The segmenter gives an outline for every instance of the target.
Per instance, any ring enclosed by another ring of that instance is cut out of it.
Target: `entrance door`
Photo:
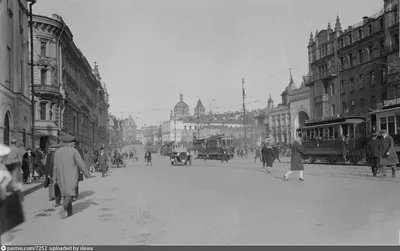
[[[9,114],[7,111],[4,121],[4,125],[3,138],[3,142],[5,145],[9,145],[10,143],[10,127],[9,118]]]

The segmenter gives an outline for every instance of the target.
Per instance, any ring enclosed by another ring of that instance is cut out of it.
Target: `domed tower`
[[[282,99],[282,103],[283,105],[287,105],[289,101],[288,98],[289,94],[295,89],[296,89],[295,82],[294,84],[293,78],[290,70],[290,81],[288,85],[285,90],[286,91],[283,91],[281,95]]]
[[[267,108],[269,112],[272,110],[274,106],[273,101],[271,95],[272,94],[269,94],[269,98],[267,102],[268,104]]]
[[[174,110],[174,114],[175,118],[185,117],[186,116],[190,116],[190,112],[189,107],[183,100],[183,95],[181,92],[180,97],[180,101],[175,105]]]

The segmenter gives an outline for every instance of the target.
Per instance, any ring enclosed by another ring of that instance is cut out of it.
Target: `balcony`
[[[56,59],[51,57],[43,56],[38,56],[38,59],[36,59],[36,65],[47,67],[51,67],[56,65]]]
[[[334,78],[336,78],[338,74],[338,66],[333,66],[329,68],[328,67],[327,71],[321,72],[317,74],[310,76],[304,76],[305,85],[308,86],[312,85],[315,82],[319,80],[325,81]]]
[[[34,88],[35,96],[46,99],[61,98],[62,96],[61,92],[60,94],[60,90],[59,86],[53,85],[34,85]]]

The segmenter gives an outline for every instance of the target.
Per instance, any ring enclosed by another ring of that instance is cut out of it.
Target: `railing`
[[[310,84],[318,80],[323,79],[334,77],[336,77],[337,76],[338,66],[336,65],[327,69],[327,71],[318,73],[310,76],[304,76],[303,78],[305,82],[306,86],[308,84]]]
[[[60,94],[60,90],[59,86],[53,85],[45,85],[35,84],[34,87],[34,91],[37,93],[47,93],[55,95],[59,95]]]

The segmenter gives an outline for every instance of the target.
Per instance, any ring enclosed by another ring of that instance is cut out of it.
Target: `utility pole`
[[[35,98],[34,91],[34,56],[33,35],[33,18],[32,5],[36,3],[36,0],[32,0],[29,5],[30,17],[30,61],[31,77],[30,75],[31,83],[31,130],[32,150],[36,149],[35,148],[35,101],[34,96]]]
[[[245,99],[246,97],[245,90],[244,86],[245,82],[244,78],[242,78],[242,90],[243,106],[243,117],[244,133],[244,145],[246,150],[247,148],[247,135],[246,120],[246,116]]]

